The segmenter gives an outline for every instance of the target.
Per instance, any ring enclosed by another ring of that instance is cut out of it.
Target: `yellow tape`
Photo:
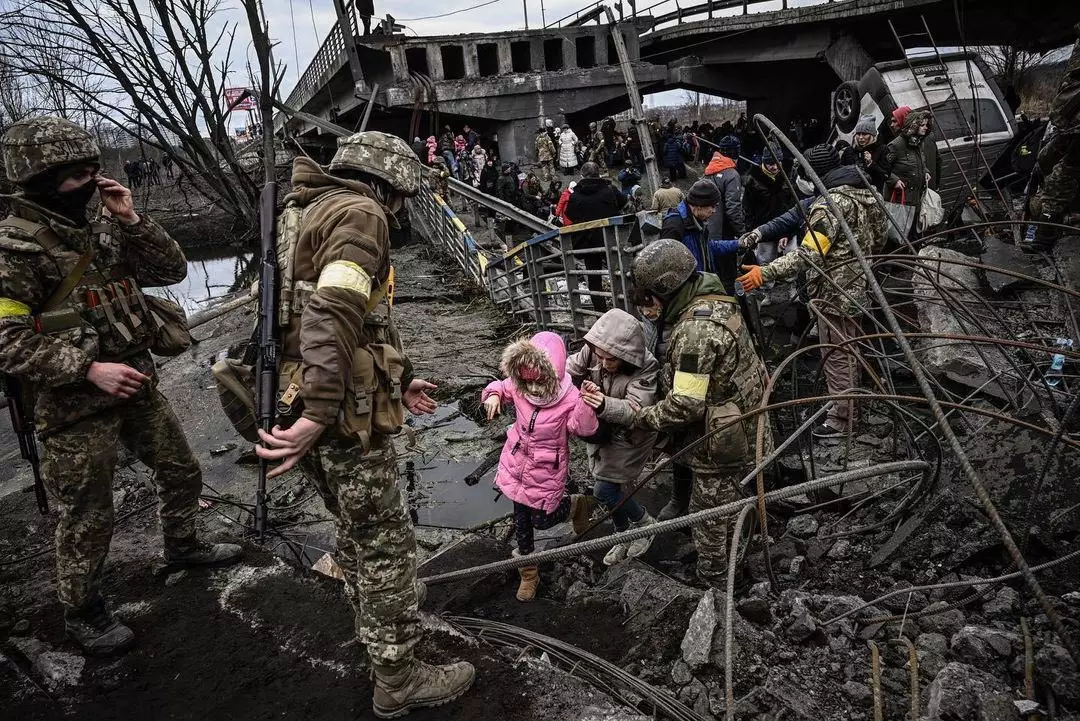
[[[386,292],[385,296],[389,307],[393,307],[395,287],[395,271],[394,266],[391,266],[389,270],[388,278],[386,282]]]
[[[807,232],[801,243],[802,247],[812,251],[818,252],[822,255],[827,254],[831,248],[831,241],[829,237],[821,233],[811,232]]]
[[[452,218],[452,222],[455,227],[458,231],[463,233],[467,230],[465,224],[456,216]]]
[[[323,268],[315,290],[332,287],[343,288],[354,291],[362,295],[366,301],[370,297],[372,288],[372,280],[368,273],[356,263],[349,261],[333,261]]]
[[[30,315],[30,307],[18,301],[6,298],[0,298],[0,318],[18,316],[25,316]]]
[[[673,395],[678,395],[704,401],[707,397],[710,378],[708,374],[697,374],[681,371],[676,371],[674,378],[672,391]]]

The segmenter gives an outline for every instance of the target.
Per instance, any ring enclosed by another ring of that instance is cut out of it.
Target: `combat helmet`
[[[63,118],[46,116],[24,119],[12,124],[4,133],[0,141],[7,180],[23,185],[32,178],[53,168],[81,162],[96,163],[100,156],[99,148],[90,134],[83,128]]]
[[[402,139],[386,133],[375,131],[365,131],[338,139],[338,149],[329,166],[330,171],[349,169],[364,172],[384,180],[397,191],[408,197],[418,195],[420,166],[416,155]]]
[[[653,294],[662,298],[671,297],[691,276],[697,268],[697,264],[692,254],[681,242],[671,239],[661,239],[648,244],[638,254],[633,261],[631,269],[633,280],[636,285]]]

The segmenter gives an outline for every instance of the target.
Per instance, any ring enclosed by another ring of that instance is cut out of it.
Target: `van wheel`
[[[844,133],[852,131],[858,122],[861,103],[858,82],[848,81],[840,84],[833,97],[833,111],[838,129]]]

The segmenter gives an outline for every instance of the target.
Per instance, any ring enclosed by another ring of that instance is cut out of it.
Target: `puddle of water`
[[[151,289],[150,293],[171,299],[180,304],[189,315],[205,308],[214,300],[248,287],[255,279],[253,274],[255,253],[236,247],[186,250],[188,274],[184,281],[166,288]]]
[[[424,451],[403,457],[400,463],[400,480],[414,524],[421,526],[468,528],[512,511],[512,503],[502,495],[495,501],[497,492],[491,488],[496,469],[489,470],[475,487],[466,485],[463,479],[482,465],[482,454],[492,447],[483,439],[481,429],[470,419],[462,415],[457,403],[442,405],[434,415],[414,420],[414,426],[422,440]]]

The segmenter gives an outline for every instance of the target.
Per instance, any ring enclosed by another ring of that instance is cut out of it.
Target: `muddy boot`
[[[635,540],[630,543],[627,551],[627,555],[632,558],[637,558],[644,554],[649,548],[654,540],[655,536],[649,536],[647,537]],[[646,510],[640,520],[631,524],[631,528],[635,529],[642,528],[656,524],[657,520],[652,517]]]
[[[519,567],[520,582],[516,597],[520,602],[530,602],[534,600],[539,586],[539,575],[537,566]]]
[[[376,716],[385,719],[401,717],[416,709],[440,706],[458,698],[470,688],[475,676],[475,668],[466,662],[437,666],[414,660],[400,670],[374,665],[375,688],[373,702],[373,709]]]
[[[165,539],[163,555],[166,563],[170,565],[183,566],[219,566],[228,565],[239,561],[242,556],[242,549],[239,545],[226,543],[211,544],[197,539],[194,536],[188,539]]]
[[[689,506],[693,479],[687,468],[685,475],[679,474],[673,475],[672,490],[671,498],[658,515],[657,519],[661,521],[669,520],[680,517],[686,514]]]
[[[65,633],[86,652],[93,655],[105,655],[115,653],[126,649],[132,645],[135,639],[135,635],[132,630],[115,619],[109,611],[103,598],[97,596],[80,609],[70,608],[65,610]]]
[[[569,515],[572,527],[575,535],[580,536],[586,531],[589,525],[591,507],[590,498],[580,494],[575,494],[571,496],[571,503]]]

